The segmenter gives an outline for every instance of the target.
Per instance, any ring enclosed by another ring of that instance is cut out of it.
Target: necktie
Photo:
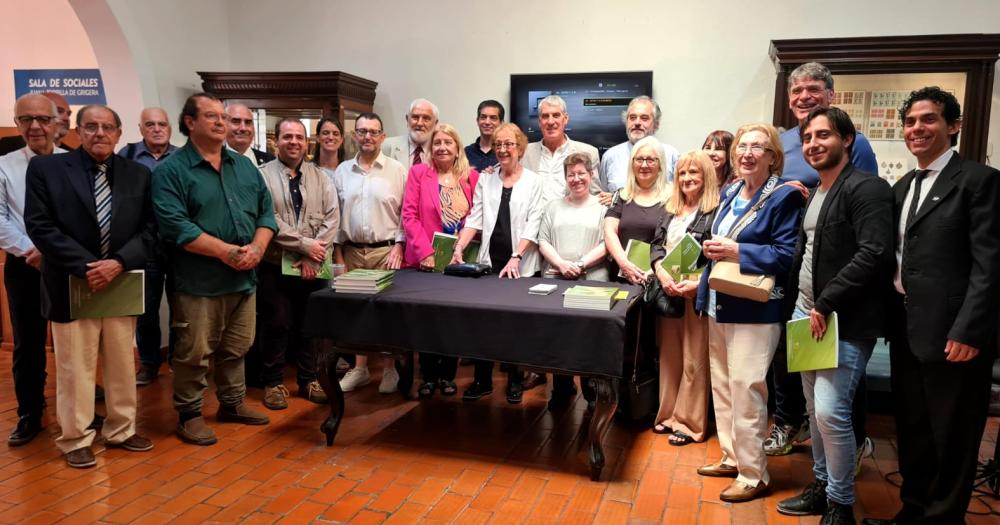
[[[423,149],[419,146],[415,148],[413,156],[412,163],[413,165],[417,165],[421,163],[422,161],[421,154],[422,150]]]
[[[96,166],[97,170],[95,175],[94,186],[94,191],[97,221],[100,231],[100,242],[101,258],[108,256],[110,246],[111,195],[107,175],[107,165],[102,163]]]
[[[906,225],[907,229],[911,225],[912,221],[915,216],[918,209],[921,193],[921,189],[922,181],[929,172],[929,170],[918,170],[915,172],[914,183],[914,191],[911,200],[910,206],[907,213]]]

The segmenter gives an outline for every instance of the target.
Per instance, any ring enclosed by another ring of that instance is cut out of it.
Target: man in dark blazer
[[[980,443],[987,415],[1000,295],[1000,223],[995,213],[1000,202],[1000,171],[962,158],[950,148],[957,143],[962,114],[956,96],[932,86],[912,92],[901,108],[904,138],[908,149],[916,156],[918,167],[893,186],[897,241],[896,246],[897,266],[890,314],[893,318],[890,334],[891,384],[895,398],[902,508],[891,523],[962,524],[971,495]]]
[[[275,159],[275,156],[267,152],[251,147],[255,137],[253,114],[246,105],[239,103],[234,103],[226,106],[227,124],[227,132],[226,145],[234,151],[249,158],[259,167]]]
[[[71,468],[87,468],[97,464],[90,448],[97,431],[88,427],[93,417],[95,376],[99,354],[103,362],[102,374],[106,392],[107,417],[101,430],[108,446],[134,451],[151,450],[152,442],[136,433],[136,393],[133,348],[136,321],[134,316],[75,319],[71,316],[69,282],[71,276],[85,280],[92,292],[103,290],[125,271],[141,269],[146,265],[155,230],[150,191],[150,173],[145,167],[114,155],[114,148],[122,132],[119,115],[104,105],[85,106],[76,117],[83,147],[76,151],[60,155],[35,157],[29,164],[26,176],[25,222],[28,234],[42,255],[42,315],[51,321],[57,373],[56,413],[63,433],[55,440]]]

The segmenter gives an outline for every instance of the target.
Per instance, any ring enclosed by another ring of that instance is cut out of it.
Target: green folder
[[[302,254],[286,250],[282,250],[282,258],[281,265],[282,275],[290,276],[301,277],[301,269],[292,265],[304,257]],[[316,279],[329,280],[332,276],[332,255],[329,251],[317,274]]]
[[[818,341],[813,338],[808,317],[787,322],[786,327],[787,359],[788,372],[810,371],[835,368],[839,365],[838,356],[839,338],[837,313],[833,312],[827,319],[827,329],[823,337]]]
[[[70,314],[71,319],[95,319],[99,318],[141,315],[145,312],[144,289],[145,282],[143,269],[124,272],[117,277],[105,288],[98,292],[92,292],[86,279],[82,279],[72,275],[69,276]]]
[[[660,265],[669,273],[676,283],[687,277],[700,275],[703,268],[698,268],[698,261],[701,254],[701,246],[691,234],[687,232],[674,249],[661,260]]]
[[[432,241],[432,247],[434,251],[435,267],[435,272],[443,272],[445,267],[450,263],[454,250],[455,243],[457,242],[457,236],[440,232],[435,232]],[[465,248],[463,252],[463,258],[466,263],[478,262],[480,247],[480,241],[472,241]]]
[[[651,244],[633,239],[629,239],[625,249],[627,259],[645,272],[651,270],[650,253]],[[618,276],[624,278],[624,272],[619,270]]]

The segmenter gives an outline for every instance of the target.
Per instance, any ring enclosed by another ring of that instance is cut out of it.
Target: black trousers
[[[304,280],[298,277],[281,275],[280,266],[263,261],[258,267],[257,321],[258,325],[257,349],[261,358],[260,381],[264,387],[281,385],[288,352],[294,350],[298,384],[304,385],[316,379],[317,348],[315,342],[302,338],[302,324],[309,295],[313,292],[325,288],[326,280]]]
[[[488,386],[492,387],[492,373],[494,365],[494,361],[474,360],[474,381],[481,383]],[[508,381],[508,385],[521,385],[523,380],[523,374],[518,366],[509,365],[507,370]]]
[[[992,365],[991,356],[981,354],[973,360],[962,363],[938,362],[922,363],[910,351],[905,329],[906,323],[901,299],[897,297],[898,307],[894,309],[896,319],[890,348],[891,362],[891,383],[894,400],[899,462],[902,483],[900,494],[903,506],[896,519],[902,523],[927,524],[962,524],[971,497],[980,445],[988,414]]]
[[[419,355],[419,364],[424,382],[436,382],[440,380],[450,381],[454,381],[457,372],[458,358],[425,353],[421,352]]]
[[[4,281],[7,293],[14,338],[13,362],[12,367],[16,398],[18,402],[18,417],[40,419],[43,411],[44,389],[46,378],[46,366],[45,343],[47,331],[47,321],[41,316],[40,295],[40,272],[26,263],[24,258],[8,254],[6,259]]]

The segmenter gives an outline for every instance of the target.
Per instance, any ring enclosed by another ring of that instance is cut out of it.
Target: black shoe
[[[806,486],[799,495],[780,501],[777,505],[778,512],[782,514],[795,516],[816,515],[823,515],[827,510],[827,497],[826,492],[827,482],[815,480]]]
[[[820,521],[820,525],[856,525],[852,506],[840,504],[833,501],[829,501],[827,510],[823,515]]]
[[[136,386],[144,386],[156,382],[158,375],[158,368],[148,365],[141,365],[136,375]]]
[[[521,386],[523,390],[528,390],[547,383],[547,378],[545,373],[528,372],[525,376]]]
[[[104,401],[105,399],[105,392],[102,386],[100,385],[95,385],[95,401]]]
[[[16,447],[25,445],[31,442],[43,429],[40,419],[29,417],[21,417],[18,421],[16,426],[8,438],[8,445],[12,447]]]
[[[523,389],[521,385],[517,384],[509,384],[506,391],[506,399],[509,404],[521,404],[523,397]]]
[[[432,396],[437,386],[437,383],[432,381],[424,381],[418,389],[418,398],[428,398]]]
[[[486,385],[480,382],[474,382],[463,392],[463,401],[474,401],[493,393],[492,385]]]
[[[105,420],[105,417],[95,413],[93,420],[88,427],[88,429],[94,430],[99,432],[101,429]]]

